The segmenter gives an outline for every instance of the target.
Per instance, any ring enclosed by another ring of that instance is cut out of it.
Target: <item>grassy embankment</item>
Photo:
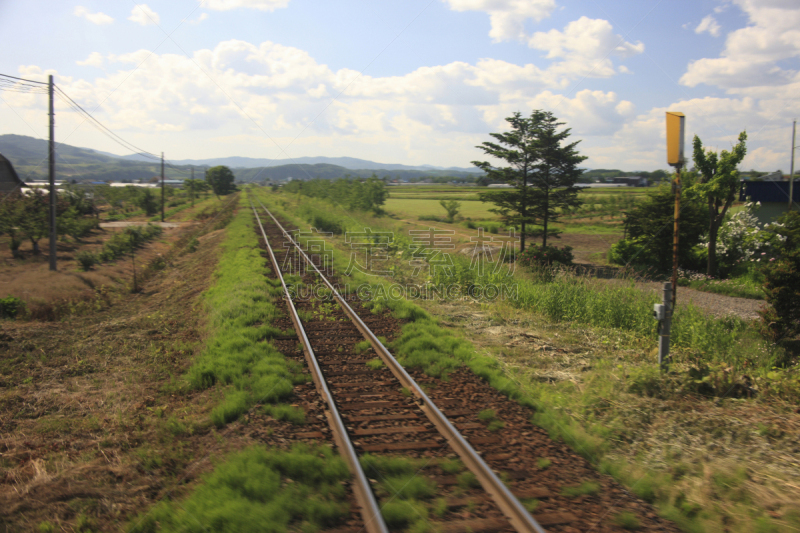
[[[183,386],[193,389],[220,388],[224,399],[210,412],[214,425],[222,426],[235,420],[257,404],[264,404],[264,410],[277,418],[303,419],[300,409],[279,403],[291,396],[294,383],[305,382],[305,376],[268,342],[272,336],[289,334],[270,325],[280,312],[273,303],[280,293],[280,284],[265,277],[267,265],[260,251],[249,204],[243,194],[238,211],[227,228],[219,263],[214,273],[215,283],[202,295],[208,314],[209,336],[200,355],[187,372]],[[336,525],[350,513],[343,482],[350,477],[345,463],[330,448],[298,445],[288,451],[252,446],[225,459],[186,500],[179,502],[166,501],[131,522],[130,532],[174,531],[258,531],[285,532],[298,526],[304,531],[315,531],[322,527]]]
[[[673,373],[660,375],[652,360],[656,326],[650,315],[655,298],[631,286],[613,287],[588,279],[558,273],[517,274],[511,279],[518,287],[518,299],[501,303],[483,303],[482,310],[511,328],[516,323],[536,324],[546,332],[561,331],[565,339],[584,335],[596,353],[588,353],[572,380],[541,380],[529,355],[495,346],[486,351],[494,356],[478,355],[473,346],[439,325],[430,314],[409,301],[378,297],[373,300],[373,309],[389,308],[398,317],[407,319],[402,335],[391,347],[404,365],[421,367],[437,377],[464,363],[500,390],[535,410],[532,420],[621,481],[688,531],[722,530],[733,521],[739,531],[787,531],[797,524],[800,509],[773,496],[775,491],[785,490],[783,473],[776,476],[773,468],[752,462],[741,468],[725,462],[727,453],[699,457],[676,442],[662,443],[667,455],[656,461],[635,444],[663,431],[659,423],[674,423],[674,414],[699,401],[716,407],[722,399],[756,394],[759,400],[743,400],[732,406],[754,412],[764,409],[780,414],[784,400],[797,400],[800,383],[794,358],[761,339],[753,325],[735,318],[714,319],[690,307],[676,314],[673,332]],[[752,422],[742,431],[754,433],[741,436],[701,417],[694,417],[685,431],[702,439],[723,440],[731,453],[749,458],[750,449],[776,436],[768,423]],[[299,215],[335,227],[356,229],[365,226],[353,214],[304,198]],[[302,226],[309,221],[298,219],[294,198],[265,196],[276,212]],[[459,261],[453,275],[436,280],[463,286],[490,281],[469,276],[468,265]],[[375,293],[389,294],[389,282],[356,274],[349,280],[372,284]],[[349,256],[334,250],[336,269],[343,272]],[[423,302],[428,309],[438,311],[435,303]],[[540,359],[536,362],[546,368],[550,363]]]
[[[246,199],[242,196],[237,214],[228,226],[222,254],[215,275],[215,283],[203,296],[209,312],[209,325],[210,335],[205,349],[187,373],[186,379],[190,388],[199,389],[220,386],[225,388],[225,400],[212,413],[213,422],[220,426],[236,419],[257,403],[277,403],[291,395],[294,382],[306,380],[292,364],[268,342],[274,336],[294,333],[282,331],[270,324],[281,313],[273,302],[280,297],[280,282],[266,278],[267,260],[261,256],[254,228],[253,216]]]

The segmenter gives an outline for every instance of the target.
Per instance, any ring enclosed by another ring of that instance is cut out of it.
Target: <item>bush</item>
[[[630,237],[614,246],[609,257],[614,263],[653,266],[663,270],[672,264],[673,237],[674,195],[668,186],[662,186],[648,194],[647,198],[628,211],[624,221]],[[694,263],[694,247],[699,244],[702,236],[705,232],[707,223],[707,211],[702,202],[696,198],[684,194],[681,198],[679,264],[686,268]]]
[[[786,254],[780,259],[767,265],[764,272],[765,278],[764,288],[768,305],[770,306],[758,312],[762,317],[764,332],[775,340],[800,334],[800,250],[795,250]]]
[[[532,267],[557,264],[566,265],[572,265],[573,257],[571,246],[564,246],[562,249],[555,246],[542,246],[531,243],[517,258],[517,263],[527,267]]]
[[[93,266],[99,262],[97,255],[91,252],[85,251],[81,251],[76,254],[76,259],[79,264],[80,270],[86,271],[90,270]]]
[[[17,315],[24,307],[24,302],[20,298],[9,296],[10,297],[0,298],[0,318],[7,318],[14,319]]]

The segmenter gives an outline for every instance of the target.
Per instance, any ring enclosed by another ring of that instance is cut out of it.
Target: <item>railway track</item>
[[[429,464],[438,464],[432,458],[457,455],[488,496],[482,498],[481,519],[447,521],[444,531],[492,531],[545,532],[542,527],[459,432],[459,427],[469,429],[477,424],[460,421],[462,417],[476,414],[473,409],[447,409],[460,401],[440,401],[438,407],[384,346],[372,328],[382,326],[380,318],[372,316],[362,319],[320,269],[320,265],[307,255],[262,203],[261,210],[266,216],[263,222],[257,207],[253,209],[273,267],[282,284],[289,312],[317,390],[324,399],[326,415],[336,443],[354,475],[354,493],[360,506],[365,529],[371,532],[389,531],[381,516],[380,508],[367,475],[360,466],[358,456],[365,454],[410,454],[430,458]],[[273,249],[276,244],[282,247],[295,246],[297,259],[309,269],[306,276],[324,285],[336,304],[316,298],[293,302],[283,272],[288,268],[293,270],[304,265],[279,261]],[[383,364],[380,369],[374,361],[368,368],[369,358],[359,353],[357,345],[366,339]],[[454,486],[453,476],[434,476],[437,484]],[[465,498],[450,497],[447,506],[456,507],[465,503]],[[313,319],[301,320],[301,313]]]

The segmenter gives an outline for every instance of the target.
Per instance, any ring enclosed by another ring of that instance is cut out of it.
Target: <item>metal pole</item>
[[[165,178],[164,169],[164,155],[162,151],[161,158],[161,221],[164,222],[164,182]]]
[[[793,188],[794,166],[794,161],[796,129],[796,118],[793,122],[793,132],[792,139],[791,158],[791,162],[789,182],[789,195],[788,210],[791,211],[793,204]]]
[[[672,314],[671,309],[674,308],[674,302],[672,308],[670,300],[673,288],[671,282],[665,282],[663,288],[664,317],[661,321],[659,335],[659,353],[658,357],[659,365],[662,371],[668,368],[670,338]]]
[[[53,76],[49,75],[48,89],[49,103],[49,191],[50,198],[49,213],[50,230],[49,235],[49,271],[57,271],[56,254],[57,235],[56,226],[56,200],[55,177],[55,159],[54,136],[54,91]]]
[[[679,247],[679,233],[680,211],[681,185],[680,173],[681,171],[681,165],[676,165],[675,190],[674,225],[673,254],[673,264],[672,279],[671,283],[672,287],[672,304],[674,308],[676,302],[677,290],[678,253]]]

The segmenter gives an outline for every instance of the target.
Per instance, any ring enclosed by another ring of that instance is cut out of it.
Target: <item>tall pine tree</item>
[[[497,207],[489,211],[499,214],[506,223],[521,226],[521,242],[520,251],[524,251],[526,235],[542,236],[542,244],[546,247],[548,236],[558,237],[558,232],[550,226],[563,214],[563,209],[580,205],[577,195],[581,188],[574,185],[583,173],[577,166],[587,157],[579,155],[575,147],[579,141],[569,144],[562,144],[570,135],[570,128],[558,132],[557,128],[564,124],[556,119],[551,112],[534,110],[529,118],[523,118],[518,111],[506,119],[512,129],[504,133],[490,133],[498,142],[485,142],[477,147],[489,155],[509,163],[504,167],[496,167],[487,162],[475,161],[471,162],[486,172],[489,178],[511,185],[513,189],[478,193],[481,201],[494,203]],[[542,227],[538,230],[529,230],[531,225]]]

